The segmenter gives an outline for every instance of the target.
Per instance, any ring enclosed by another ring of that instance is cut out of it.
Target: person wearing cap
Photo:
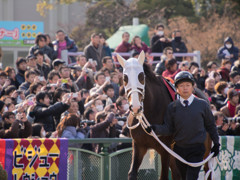
[[[220,109],[221,113],[222,111],[223,113],[226,117],[234,117],[235,115],[236,106],[239,104],[239,93],[235,90],[232,88],[228,90],[227,95],[227,104]]]
[[[59,71],[59,70],[65,62],[64,60],[60,59],[56,59],[52,62],[52,66],[55,71]]]
[[[202,162],[205,151],[204,143],[206,138],[206,132],[208,132],[214,144],[213,148],[210,151],[214,153],[214,157],[218,155],[219,151],[219,139],[215,122],[214,118],[209,105],[205,100],[197,98],[193,95],[194,85],[194,79],[191,73],[185,71],[181,71],[176,75],[174,80],[175,86],[177,90],[178,96],[177,100],[171,102],[168,106],[166,114],[164,118],[164,124],[160,125],[152,125],[152,128],[158,136],[166,136],[173,135],[175,143],[174,147],[174,151],[184,159],[189,162]],[[201,167],[192,167],[183,163],[176,159],[176,164],[180,171],[183,180],[189,179],[193,180],[197,180],[199,172]]]
[[[19,85],[19,86],[24,82],[25,82],[24,74],[27,69],[27,63],[26,59],[25,59],[21,57],[19,57],[16,62],[17,70],[18,68],[18,73],[16,75],[16,79]]]
[[[229,77],[231,67],[231,63],[230,59],[222,59],[221,66],[219,70],[217,71],[219,72],[221,76],[223,81],[229,82],[230,78]]]

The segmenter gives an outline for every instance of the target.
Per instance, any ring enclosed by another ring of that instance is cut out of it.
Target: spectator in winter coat
[[[32,128],[30,123],[27,121],[26,114],[24,113],[18,113],[15,118],[15,114],[12,112],[5,112],[3,116],[3,121],[2,128],[0,131],[0,138],[26,138],[32,135]]]
[[[37,103],[32,112],[30,112],[30,116],[33,117],[35,117],[35,122],[41,123],[44,124],[44,128],[47,132],[51,132],[55,131],[55,125],[54,116],[58,115],[62,113],[68,109],[69,107],[70,102],[72,98],[71,95],[69,98],[69,94],[65,94],[61,102],[58,102],[53,105],[50,105],[50,95],[45,92],[40,92],[36,95],[36,99]]]
[[[47,44],[47,39],[45,35],[41,34],[37,35],[37,36],[35,40],[35,45],[30,48],[29,51],[29,55],[34,55],[35,51],[37,50],[42,51],[45,58],[45,60],[47,63],[51,63],[51,62],[54,58],[55,55],[53,49],[50,48]]]
[[[175,30],[173,34],[173,38],[175,39],[172,40],[172,44],[173,52],[176,53],[187,53],[187,51],[188,51],[186,46],[184,42],[182,41],[181,32],[180,30]],[[182,61],[183,57],[176,57],[177,62],[178,61]]]
[[[223,113],[226,117],[233,117],[235,116],[236,106],[238,105],[239,101],[239,93],[235,90],[232,88],[233,89],[229,89],[227,93],[227,97],[228,99],[227,104],[220,109],[221,113],[222,111]]]
[[[171,47],[171,40],[168,38],[164,36],[164,26],[163,24],[160,24],[156,25],[155,29],[155,33],[151,40],[151,51],[154,53],[162,53],[165,48],[167,47]],[[155,62],[156,60],[160,60],[160,57],[154,57]]]
[[[97,62],[97,64],[96,69],[99,70],[102,68],[102,61],[101,63],[102,58],[106,56],[107,55],[105,50],[101,44],[100,43],[100,38],[99,34],[93,33],[91,36],[91,40],[90,44],[85,47],[84,50],[84,54],[86,57],[88,61],[91,57],[92,60],[96,60]]]
[[[58,56],[53,59],[59,58],[59,59],[63,58],[61,56],[61,51],[63,50],[67,50],[69,52],[77,52],[78,50],[78,49],[74,41],[67,36],[63,30],[58,30],[56,33],[56,40],[52,42],[54,50],[57,55]],[[69,63],[75,63],[76,61],[74,57],[73,56],[69,56]]]
[[[104,111],[96,114],[96,123],[95,125],[91,127],[90,133],[90,137],[93,138],[112,138],[117,136],[117,133],[115,127],[115,123],[116,125],[118,121],[117,120],[114,116],[114,113],[110,113],[107,115]],[[94,148],[96,153],[100,152],[100,149],[98,144],[94,144],[93,147]]]
[[[221,108],[222,107],[227,103],[225,102],[228,90],[228,85],[225,81],[221,81],[217,83],[214,88],[217,94],[212,96],[211,99],[212,99],[212,103],[215,105],[217,110],[219,111]]]
[[[25,82],[20,85],[19,90],[24,92],[25,96],[29,95],[30,94],[29,89],[30,86],[34,81],[36,74],[34,71],[30,70],[29,70],[25,72]]]
[[[64,118],[59,124],[57,128],[58,133],[58,137],[72,139],[83,139],[85,138],[85,134],[83,130],[79,128],[80,124],[80,117],[74,114],[68,114],[68,115],[64,117]]]
[[[48,74],[50,71],[50,65],[44,62],[44,55],[42,51],[36,50],[34,53],[35,56],[37,60],[37,68],[40,72],[40,74],[42,77],[43,75],[46,80],[48,75]]]
[[[132,43],[132,49],[138,51],[136,52],[141,53],[141,51],[144,51],[147,58],[151,52],[151,49],[143,42],[139,36],[135,36],[132,40],[131,45]]]
[[[174,59],[169,59],[171,60],[167,60],[165,64],[166,68],[167,69],[163,72],[162,76],[168,78],[166,77],[173,79],[174,79],[177,73],[181,71],[177,68],[177,61]]]
[[[26,59],[25,59],[21,57],[19,57],[16,62],[16,67],[17,65],[18,72],[16,76],[16,79],[19,87],[24,81],[25,81],[24,74],[27,69],[27,63]]]
[[[122,35],[122,42],[116,47],[115,52],[124,53],[130,52],[132,49],[130,48],[132,48],[130,43],[129,42],[130,34],[128,32],[124,32]],[[121,56],[125,59],[127,59],[130,57],[128,56]],[[116,63],[117,62],[118,62],[116,58],[114,59]]]
[[[221,47],[218,51],[218,58],[219,60],[226,59],[230,59],[231,65],[233,65],[233,63],[237,60],[238,60],[239,49],[235,46],[234,47],[234,43],[231,37],[227,37],[224,41],[224,46]]]

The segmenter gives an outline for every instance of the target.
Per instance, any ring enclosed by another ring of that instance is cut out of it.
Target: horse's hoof
[[[137,175],[131,175],[133,174],[129,175],[131,174],[128,175],[128,180],[137,180]]]

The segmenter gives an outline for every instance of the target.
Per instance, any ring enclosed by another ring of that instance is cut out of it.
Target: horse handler
[[[178,99],[169,104],[164,120],[164,125],[152,125],[152,129],[154,130],[157,135],[173,135],[175,142],[174,151],[184,159],[189,162],[201,162],[204,156],[205,150],[204,142],[206,138],[206,131],[209,133],[214,145],[210,151],[214,153],[213,157],[217,156],[219,152],[219,138],[213,115],[207,102],[194,96],[193,93],[194,78],[190,73],[186,71],[182,71],[177,74],[174,80],[175,86],[179,95]],[[202,167],[192,167],[183,163],[176,159],[176,164],[180,171],[183,180],[197,180],[199,172]]]

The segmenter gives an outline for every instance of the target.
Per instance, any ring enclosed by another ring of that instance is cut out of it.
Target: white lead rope
[[[203,165],[208,162],[209,167],[209,171],[206,174],[204,179],[206,180],[211,172],[212,172],[212,178],[213,180],[214,172],[213,165],[213,161],[214,159],[212,158],[214,154],[215,153],[211,153],[207,158],[200,162],[195,163],[189,162],[184,159],[176,153],[173,151],[168,147],[161,141],[160,140],[152,129],[150,133],[148,133],[145,129],[148,127],[150,127],[150,125],[145,116],[142,112],[136,116],[136,120],[137,118],[139,122],[136,125],[129,127],[128,122],[127,120],[127,127],[130,129],[134,129],[139,126],[140,123],[142,127],[145,132],[150,135],[154,137],[161,145],[164,149],[174,157],[176,158],[183,163],[188,165],[192,167],[198,167]]]

